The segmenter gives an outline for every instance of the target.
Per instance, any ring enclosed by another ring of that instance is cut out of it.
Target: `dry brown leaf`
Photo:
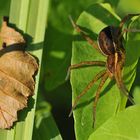
[[[5,50],[8,48],[3,48],[0,52],[4,52],[0,55],[0,128],[4,129],[6,128],[10,128],[13,124],[13,122],[17,121],[17,112],[25,107],[27,107],[27,103],[28,97],[33,95],[35,86],[35,82],[33,77],[38,69],[38,65],[35,58],[28,53],[19,49],[5,52],[3,50]],[[13,29],[7,26],[7,22],[3,20],[3,22],[0,34],[1,39],[6,46],[7,47],[11,47],[15,45],[13,44],[18,44],[18,48],[19,47],[20,42],[21,44],[25,43],[24,39],[23,39],[22,35]]]
[[[6,20],[9,20],[5,17],[4,17],[1,29],[0,36],[3,43],[6,43],[6,46],[13,45],[11,44],[25,43],[25,41],[23,37],[19,32],[15,31],[16,30],[12,28],[7,26],[7,22],[9,22]]]

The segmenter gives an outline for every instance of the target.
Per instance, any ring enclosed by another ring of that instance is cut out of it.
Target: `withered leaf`
[[[17,121],[17,112],[25,107],[27,107],[27,103],[28,97],[33,95],[34,94],[35,82],[33,77],[38,69],[38,65],[36,59],[27,52],[23,50],[13,50],[5,52],[2,50],[6,50],[9,47],[11,47],[17,44],[19,48],[20,47],[19,43],[24,44],[25,42],[21,34],[16,31],[12,28],[8,26],[6,21],[3,21],[3,22],[0,34],[1,39],[4,44],[6,44],[6,48],[1,49],[0,52],[0,128],[4,129],[6,128],[10,128],[13,124],[13,122]]]

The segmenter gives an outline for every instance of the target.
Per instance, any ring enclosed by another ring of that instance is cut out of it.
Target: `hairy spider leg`
[[[69,66],[65,80],[67,80],[69,78],[70,72],[72,69],[75,69],[86,66],[104,66],[107,64],[103,61],[84,61],[77,64],[74,64],[70,66]]]
[[[109,76],[109,73],[106,71],[102,77],[100,83],[96,92],[95,101],[94,99],[93,108],[93,128],[95,123],[96,117],[96,109],[99,97],[99,96],[101,92],[101,90],[102,88]]]
[[[120,37],[124,35],[124,33],[131,32],[133,33],[140,32],[140,29],[130,29],[132,28],[128,29],[127,28],[123,29],[123,30],[120,36]]]
[[[86,94],[89,89],[93,86],[95,82],[99,80],[101,77],[105,75],[106,71],[107,70],[104,70],[102,71],[96,75],[92,81],[90,81],[90,82],[82,92],[78,95],[74,101],[72,108],[70,112],[69,117],[73,114],[72,113],[76,106],[81,97]]]
[[[100,51],[98,46],[96,42],[94,42],[92,38],[91,38],[87,35],[86,34],[74,21],[70,15],[69,18],[75,30],[82,35],[83,39],[84,37],[86,41],[87,39],[87,42],[91,45],[97,50],[99,50],[97,51],[101,53],[101,51]]]
[[[131,18],[135,16],[139,16],[140,14],[140,13],[136,14],[129,14],[124,17],[121,21],[119,25],[119,28],[123,29],[122,28],[126,21],[131,19]]]
[[[129,32],[140,32],[140,30],[138,29],[123,29],[122,31],[123,24],[124,25],[127,21],[128,20],[129,20],[135,16],[139,16],[140,14],[140,13],[136,14],[129,14],[124,17],[121,21],[119,25],[118,32],[122,30],[121,34],[120,34],[118,38],[120,39],[124,34],[124,33]]]
[[[120,89],[123,94],[127,97],[132,104],[136,104],[135,103],[131,97],[130,95],[129,97],[129,93],[123,82],[122,77],[122,73],[119,63],[117,66],[117,69],[115,73],[115,79],[117,83],[118,88]]]

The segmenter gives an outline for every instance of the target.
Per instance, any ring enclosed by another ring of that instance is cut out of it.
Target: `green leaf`
[[[140,1],[139,0],[135,0],[127,2],[129,1],[125,0],[119,0],[119,2],[116,8],[117,13],[121,14],[122,16],[122,14],[125,15],[131,13],[140,13],[140,7],[139,9]]]
[[[35,55],[38,58],[40,67],[41,65],[41,61],[43,46],[44,37],[46,25],[47,12],[48,6],[48,1],[40,0],[41,1],[35,0],[11,0],[10,11],[10,23],[15,24],[17,27],[18,28],[30,36],[28,39],[28,42],[30,41],[29,39],[31,38],[33,39],[32,44],[28,44],[29,46],[27,47],[31,54]],[[18,114],[18,121],[11,130],[0,130],[0,139],[3,140],[27,140],[31,140],[32,139],[32,135],[34,119],[35,111],[37,96],[38,89],[39,77],[40,69],[36,77],[36,81],[35,94],[29,101],[28,108],[20,112],[20,114]]]
[[[140,64],[138,60],[139,60],[140,56],[140,46],[139,48],[140,40],[140,33],[138,32],[132,33],[134,32],[130,32],[128,35],[128,40],[126,44],[126,65],[125,70],[126,76],[127,78],[129,74],[129,79],[128,77],[126,83],[128,83],[132,82],[134,77],[133,75],[136,75],[136,77],[135,81],[133,85],[132,94],[136,103],[140,103],[140,99],[139,92],[140,94],[139,80],[140,76],[139,75],[139,68]],[[131,24],[129,28],[134,29],[138,29],[139,31],[140,27],[140,17],[139,17],[135,19]],[[137,71],[135,70],[137,67]]]
[[[84,31],[86,31],[93,40],[96,41],[99,33],[103,28],[109,25],[111,25],[118,26],[120,21],[119,17],[115,14],[112,8],[111,8],[109,4],[95,4],[90,7],[85,11],[81,14],[77,22],[77,24],[81,26]],[[120,94],[120,91],[113,80],[109,79],[108,79],[103,88],[101,94],[97,107],[96,115],[95,130],[99,127],[112,116],[114,115],[121,110],[125,108],[127,98],[123,96],[125,95]],[[96,82],[92,88],[81,98],[74,112],[75,128],[76,136],[77,140],[87,140],[89,136],[94,130],[92,127],[93,121],[93,102],[97,88],[100,82]],[[106,61],[106,57],[105,57],[99,53],[81,37],[76,32],[75,37],[75,41],[73,42],[72,55],[72,64],[76,64],[83,61],[92,61],[101,60]],[[94,67],[86,67],[73,70],[72,69],[71,78],[71,82],[73,94],[73,101],[75,100],[77,96],[81,93],[88,84],[95,76],[98,73],[104,69],[106,69],[102,67],[98,67],[92,66]],[[124,69],[123,76],[124,74],[124,81],[129,91],[135,77],[136,66],[135,68],[138,58],[138,56],[133,59],[132,60],[128,59],[128,54],[131,52],[128,47],[127,47],[126,51],[126,65]],[[125,45],[129,46],[129,44]],[[133,56],[130,57],[133,58]]]
[[[112,0],[114,1],[110,0],[104,0],[105,3],[109,3],[113,8],[116,8],[120,1],[121,0]]]
[[[47,102],[43,101],[41,101],[41,102],[37,104],[37,109],[35,115],[35,124],[33,136],[33,140],[62,140],[61,136],[58,130],[58,128],[57,128],[53,118],[50,112],[51,111],[51,107],[50,106]]]
[[[140,119],[140,105],[136,105],[131,107],[130,107],[123,111],[117,114],[116,116],[112,117],[98,129],[90,136],[88,140],[139,140],[140,138]]]
[[[131,90],[131,94],[133,95],[134,99],[137,104],[140,103],[140,84],[139,86],[140,76],[139,72],[140,70],[140,61],[138,61],[137,68],[136,77]]]

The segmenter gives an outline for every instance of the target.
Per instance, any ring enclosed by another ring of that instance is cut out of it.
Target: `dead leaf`
[[[23,50],[18,49],[16,50],[6,51],[0,55],[0,128],[4,129],[6,128],[10,128],[13,124],[13,122],[17,121],[17,112],[25,107],[27,107],[27,103],[28,97],[33,95],[34,93],[35,86],[35,82],[33,77],[38,69],[38,65],[35,58],[28,53]],[[6,48],[3,48],[0,52],[7,49],[7,48],[15,45],[18,44],[18,48],[20,43],[22,44],[26,42],[24,40],[22,36],[22,35],[13,29],[7,26],[7,22],[3,20],[3,22],[0,34],[1,39],[6,46]]]

